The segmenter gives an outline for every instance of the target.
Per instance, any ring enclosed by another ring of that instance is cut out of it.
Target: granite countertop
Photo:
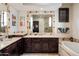
[[[62,38],[66,36],[60,36],[47,34],[38,34],[40,35],[37,34],[33,35],[27,35],[22,38]],[[0,42],[0,50],[13,43],[17,41],[23,37],[12,37],[14,38],[10,38],[6,39],[5,37],[6,40]],[[21,34],[21,33],[16,34],[18,33],[15,34],[18,35],[19,34],[24,35],[26,33]]]
[[[8,33],[8,35],[25,35],[27,33]]]
[[[26,38],[44,38],[42,37],[47,38],[69,38],[71,36],[62,36],[58,35],[60,36],[56,35],[27,35],[23,37]]]
[[[48,35],[27,35],[23,37],[26,38],[44,38],[42,37],[47,38],[51,38],[56,36]]]
[[[16,37],[14,38],[8,38],[3,41],[0,41],[0,50],[1,50],[11,44],[21,39],[21,37]]]

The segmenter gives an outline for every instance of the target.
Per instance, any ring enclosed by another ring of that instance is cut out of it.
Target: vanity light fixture
[[[51,17],[49,17],[49,27],[51,27]]]
[[[3,11],[2,12],[1,23],[2,28],[3,27],[7,25],[7,12]]]
[[[30,23],[31,30],[32,32],[33,26],[33,17],[31,15],[30,21],[31,25]]]

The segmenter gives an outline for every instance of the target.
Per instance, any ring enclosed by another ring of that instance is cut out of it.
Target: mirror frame
[[[51,13],[32,13],[30,14],[29,15],[29,20],[27,22],[31,23],[30,22],[30,18],[31,16],[36,15],[41,15],[39,14],[46,15],[51,15],[52,17],[51,25],[52,29],[52,32],[46,33],[48,32],[40,33],[33,33],[30,28],[30,25],[28,23],[29,26],[29,30],[28,28],[26,29],[30,31],[27,31],[28,34],[52,34],[53,32],[53,19],[54,15]]]

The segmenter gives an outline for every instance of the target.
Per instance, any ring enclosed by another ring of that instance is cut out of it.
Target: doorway
[[[39,21],[33,21],[33,32],[39,32]]]

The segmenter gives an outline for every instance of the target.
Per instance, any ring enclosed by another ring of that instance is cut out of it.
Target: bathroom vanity
[[[20,55],[24,53],[58,53],[58,49],[59,39],[57,37],[47,36],[48,37],[44,36],[32,36],[28,35],[26,36],[22,37],[24,38],[21,37],[17,37],[9,38],[7,42],[7,40],[1,44],[0,51],[1,54],[0,55],[4,55],[4,56],[8,55],[9,56],[13,56]]]
[[[42,37],[38,36],[30,36],[32,37],[28,36],[30,37],[26,36],[24,38],[24,49],[25,53],[58,53],[58,46],[59,42],[58,38],[54,37],[50,37],[40,36]]]
[[[13,56],[16,55],[14,56],[19,55],[23,53],[23,41],[21,37],[18,37],[14,38],[10,38],[0,44],[0,56]]]

